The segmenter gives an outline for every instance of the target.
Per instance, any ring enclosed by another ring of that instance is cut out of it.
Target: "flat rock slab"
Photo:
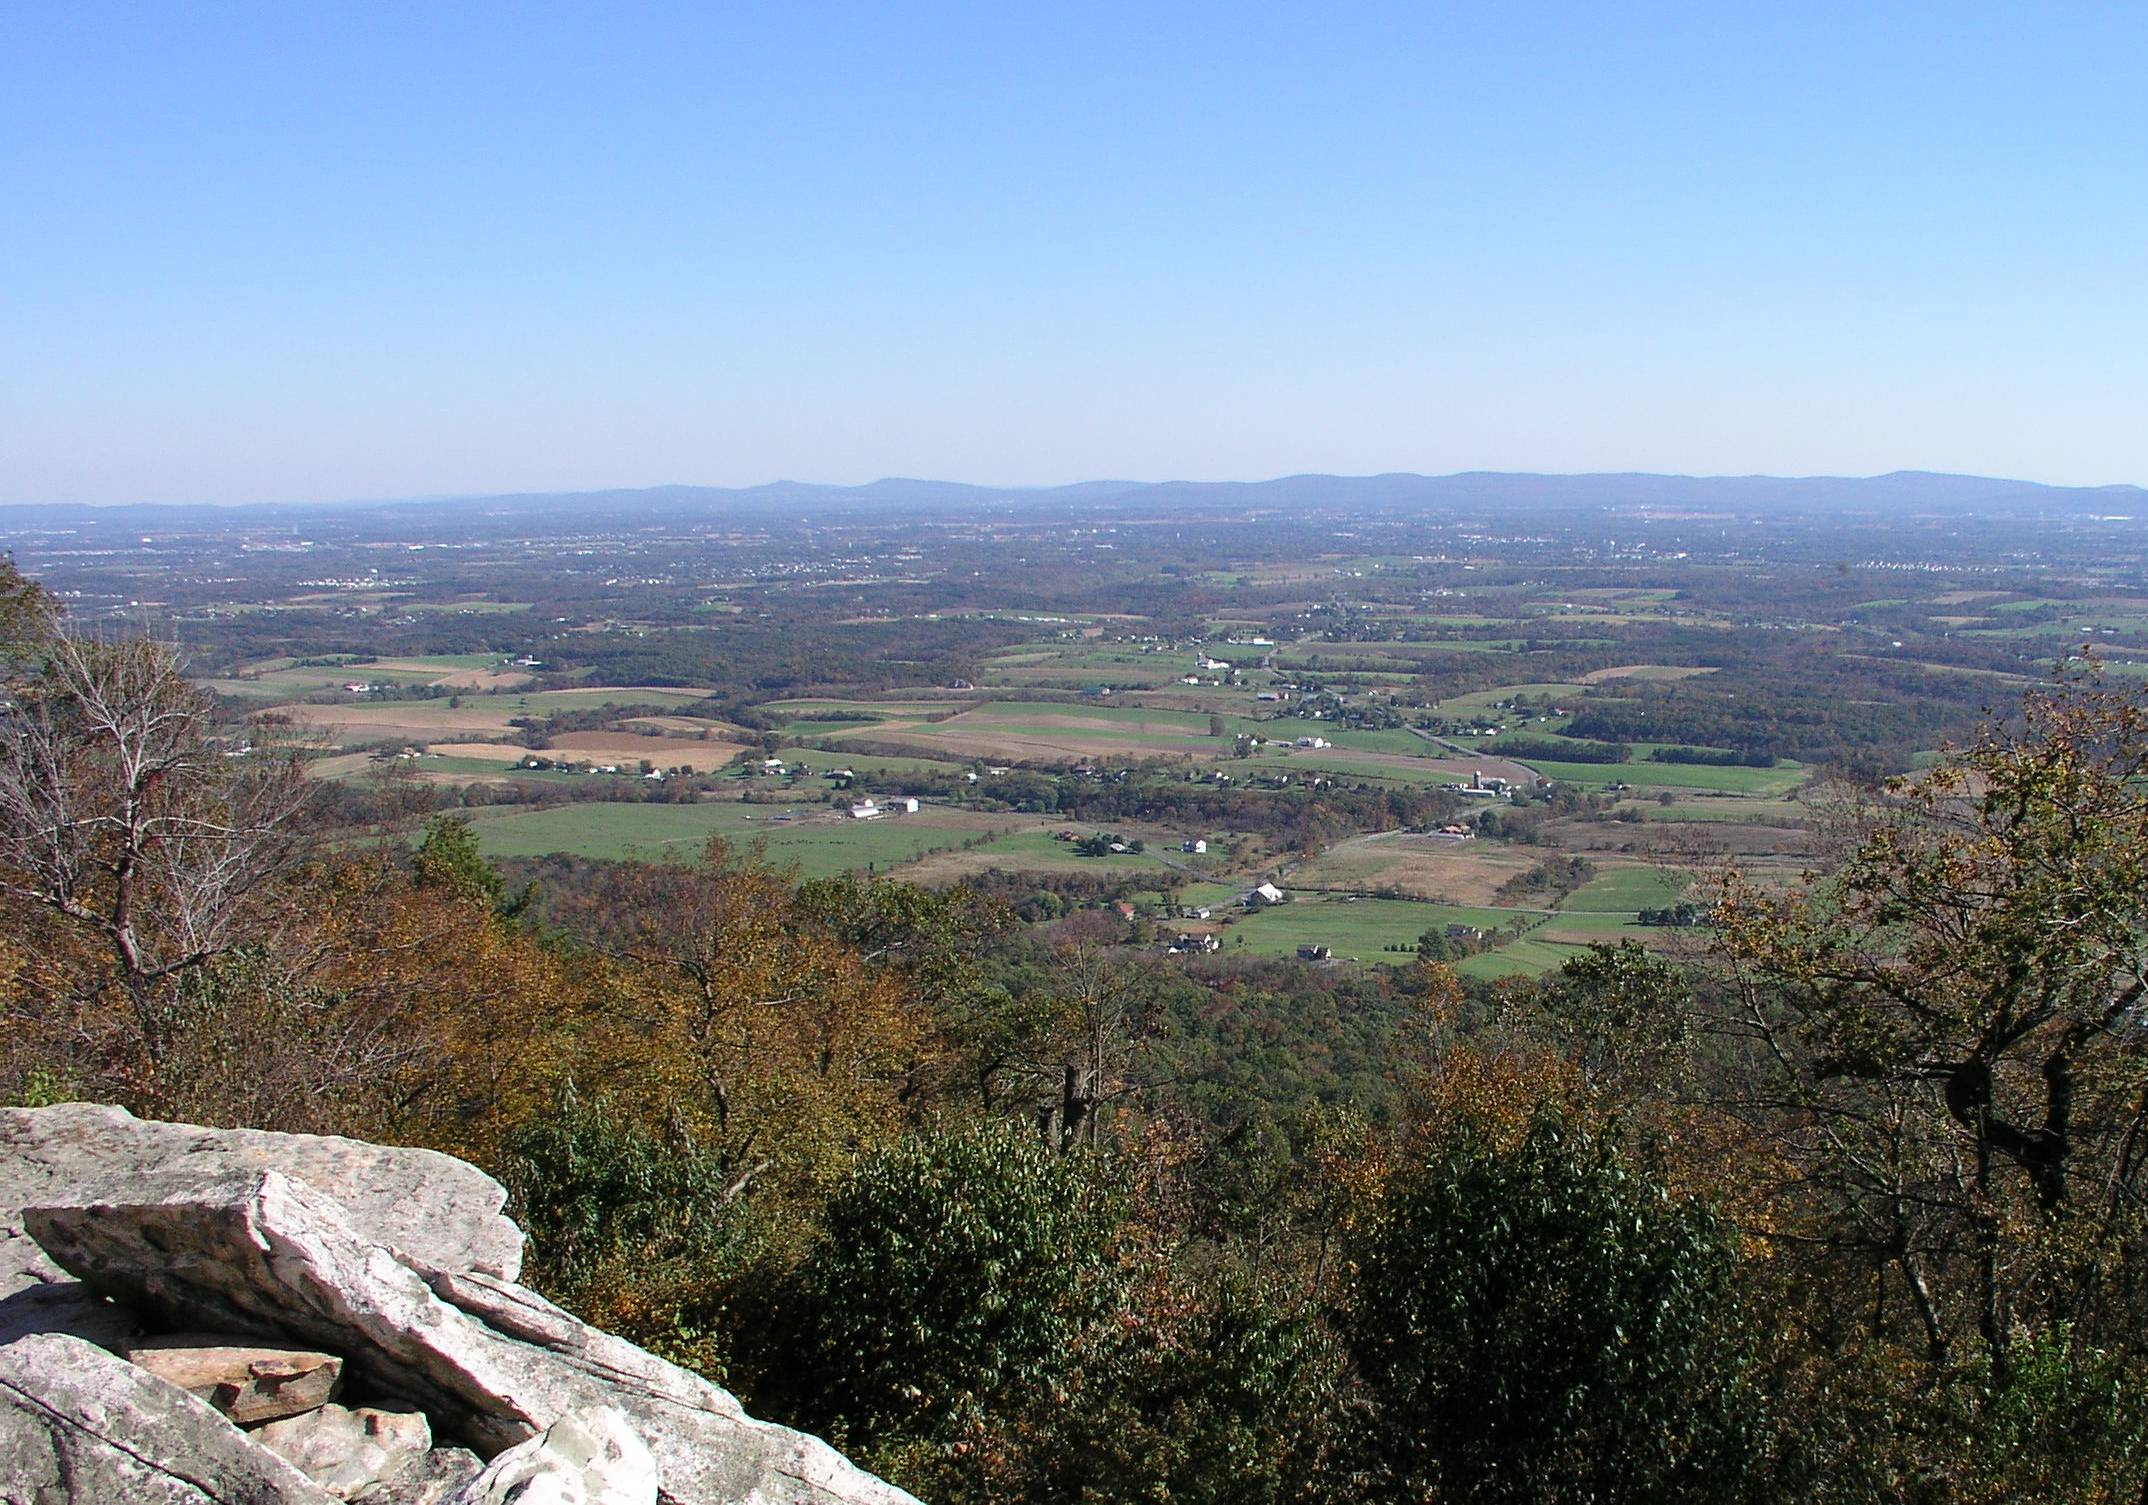
[[[335,1498],[277,1455],[257,1446],[204,1402],[83,1340],[60,1334],[40,1334],[0,1347],[0,1505],[335,1505]]]
[[[376,1145],[346,1138],[221,1129],[138,1119],[116,1106],[74,1103],[35,1109],[0,1109],[0,1232],[21,1228],[20,1209],[41,1203],[140,1200],[129,1188],[168,1173],[207,1175],[274,1170],[311,1185],[341,1205],[350,1224],[369,1240],[401,1251],[435,1268],[478,1271],[511,1281],[519,1274],[524,1236],[502,1213],[506,1191],[472,1165],[434,1151]]]
[[[176,1326],[278,1333],[341,1355],[374,1395],[404,1398],[428,1414],[437,1432],[492,1458],[579,1412],[616,1407],[656,1459],[662,1500],[678,1505],[916,1505],[911,1496],[860,1470],[818,1438],[752,1419],[729,1393],[626,1342],[586,1325],[512,1282],[468,1269],[438,1269],[365,1237],[332,1198],[279,1172],[169,1175],[140,1184],[140,1200],[57,1203],[25,1209],[25,1227],[61,1265],[102,1292]]]
[[[140,1367],[208,1402],[214,1409],[239,1424],[270,1422],[316,1410],[331,1401],[340,1388],[342,1360],[334,1355],[290,1346],[258,1343],[243,1335],[171,1334],[128,1346],[123,1355]]]

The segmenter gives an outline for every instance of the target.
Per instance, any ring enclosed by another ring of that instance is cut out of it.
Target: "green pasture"
[[[1615,809],[1634,809],[1647,824],[1728,823],[1801,827],[1810,823],[1809,811],[1800,803],[1775,797],[1727,795],[1680,795],[1672,805],[1661,806],[1652,798],[1621,800]]]
[[[1644,908],[1661,908],[1675,903],[1691,881],[1690,875],[1653,867],[1631,867],[1602,872],[1568,897],[1561,906],[1562,911],[1616,912],[1630,915]]]
[[[324,665],[299,665],[287,659],[250,667],[243,675],[203,680],[203,686],[218,693],[267,700],[286,699],[340,689],[344,684],[355,681],[398,686],[425,685],[455,671],[490,667],[500,662],[495,654],[416,656],[398,660],[395,667],[363,662],[347,661]]]
[[[463,653],[454,654],[397,655],[396,662],[406,662],[443,673],[460,670],[481,669],[496,667],[513,668],[508,664],[503,664],[501,655],[489,653]],[[366,668],[366,665],[353,665],[358,668]]]
[[[875,778],[904,775],[959,775],[971,768],[967,760],[948,760],[895,754],[855,753],[841,749],[785,748],[779,755],[794,763],[804,763],[814,768],[818,777],[838,768],[847,768],[868,788]]]
[[[979,844],[978,851],[995,865],[1011,870],[1084,871],[1107,873],[1170,871],[1153,851],[1085,857],[1076,854],[1073,843],[1059,841],[1048,831],[1028,831],[995,836]],[[1069,825],[1080,837],[1094,834],[1089,826]]]
[[[2072,609],[2081,606],[2079,602],[2068,599],[2030,597],[2032,598],[1989,604],[1982,608],[1987,611],[2001,613],[2021,613],[2048,608]]]
[[[975,707],[965,724],[1010,731],[1049,733],[1051,729],[1038,723],[1037,718],[1078,717],[1109,723],[1112,728],[1170,732],[1188,736],[1207,737],[1207,720],[1204,715],[1136,705],[1115,705],[1092,700],[1076,702],[1045,702],[1009,700],[985,702]]]
[[[1466,614],[1426,614],[1410,613],[1382,617],[1383,621],[1392,622],[1409,627],[1452,629],[1477,629],[1506,626],[1516,618]]]
[[[979,670],[987,687],[1034,691],[1042,689],[1083,689],[1106,686],[1121,690],[1150,690],[1167,688],[1192,671],[1190,667],[1164,664],[1152,659],[1145,664],[1085,667],[1060,664],[987,668]]]
[[[1491,982],[1505,978],[1533,978],[1553,970],[1586,951],[1584,946],[1544,941],[1528,936],[1492,951],[1481,953],[1450,964],[1458,976]]]
[[[1578,699],[1586,693],[1587,688],[1574,682],[1508,684],[1448,698],[1438,703],[1433,709],[1436,714],[1444,716],[1489,711],[1498,701],[1525,694],[1534,697],[1549,695],[1562,699]]]
[[[1242,937],[1245,950],[1256,954],[1291,955],[1302,945],[1327,945],[1335,956],[1374,962],[1394,959],[1395,953],[1382,952],[1388,944],[1407,944],[1413,949],[1425,929],[1458,923],[1491,930],[1514,921],[1515,911],[1401,900],[1357,899],[1303,893],[1294,895],[1291,902],[1254,911],[1237,920],[1225,933],[1226,948],[1237,950]]]
[[[1554,761],[1527,758],[1519,760],[1542,776],[1564,784],[1595,787],[1618,781],[1639,788],[1658,788],[1761,795],[1785,793],[1803,783],[1809,772],[1803,765],[1787,761],[1773,768],[1644,762],[1601,764]]]
[[[592,802],[530,810],[496,808],[469,812],[483,852],[494,859],[565,853],[596,858],[678,860],[692,857],[713,834],[738,842],[765,840],[771,861],[796,866],[802,877],[811,878],[870,868],[884,870],[987,833],[978,830],[935,824],[930,815],[899,816],[868,822],[829,819],[824,806],[800,802],[796,821],[779,821],[783,806],[722,803],[685,805]]]
[[[1178,901],[1182,906],[1191,908],[1205,906],[1216,908],[1229,907],[1249,885],[1216,881],[1193,881],[1185,884],[1179,891]]]
[[[1339,749],[1386,752],[1409,756],[1441,755],[1437,747],[1403,728],[1371,729],[1354,729],[1330,726],[1324,722],[1291,718],[1266,725],[1285,729],[1294,723],[1304,728],[1295,735],[1313,735],[1328,738]]]
[[[1353,758],[1344,749],[1294,750],[1286,756],[1266,752],[1252,760],[1228,762],[1227,769],[1233,771],[1242,769],[1253,775],[1287,772],[1297,775],[1320,774],[1332,777],[1400,784],[1414,784],[1455,782],[1456,774],[1430,766],[1414,767],[1406,764],[1376,763],[1364,758]]]

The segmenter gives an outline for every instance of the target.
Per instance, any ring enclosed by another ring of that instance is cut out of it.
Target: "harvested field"
[[[646,759],[662,769],[689,766],[699,773],[721,769],[746,749],[743,744],[613,732],[590,731],[563,734],[552,739],[547,750],[603,761],[637,762]]]
[[[1305,888],[1365,892],[1388,888],[1416,898],[1461,905],[1488,906],[1498,903],[1498,886],[1533,866],[1537,858],[1524,852],[1480,842],[1386,832],[1339,843],[1292,872],[1291,884]]]
[[[932,723],[889,721],[840,736],[880,744],[925,747],[940,753],[1043,762],[1082,761],[1095,758],[1135,759],[1173,754],[1211,758],[1228,751],[1229,743],[1207,736],[1204,720],[1168,712],[1130,708],[1123,714],[1083,713],[1078,710],[1009,702],[1005,707],[980,706]]]
[[[481,705],[450,709],[446,701],[411,701],[374,704],[285,706],[265,714],[286,717],[295,725],[339,746],[388,741],[426,742],[443,737],[478,739],[502,735],[510,730],[510,717],[528,713],[510,710],[504,697],[497,706]]]

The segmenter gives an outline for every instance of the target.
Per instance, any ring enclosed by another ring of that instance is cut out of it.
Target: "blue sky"
[[[0,501],[250,501],[906,474],[997,483],[1461,468],[1859,474],[1915,466],[2071,482],[2148,481],[2148,15],[2144,5],[872,5],[15,4],[0,17]]]

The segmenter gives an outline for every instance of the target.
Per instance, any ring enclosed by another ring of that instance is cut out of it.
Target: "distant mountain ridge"
[[[78,525],[153,527],[303,524],[366,518],[442,524],[508,516],[550,521],[586,514],[617,522],[765,516],[814,507],[849,516],[916,510],[945,513],[1047,511],[1059,504],[1135,512],[1161,507],[1205,514],[1331,505],[1361,512],[1502,508],[1554,511],[1651,506],[1694,510],[1911,511],[1929,513],[2117,513],[2148,516],[2148,489],[2129,484],[2073,488],[2009,479],[1910,471],[1867,477],[1690,476],[1640,473],[1553,474],[1477,471],[1435,476],[1401,473],[1360,476],[1296,475],[1257,481],[1092,481],[1057,486],[1013,487],[894,477],[852,487],[783,480],[747,487],[668,485],[645,488],[453,497],[418,500],[222,506],[207,504],[53,504],[0,506],[0,530]]]

